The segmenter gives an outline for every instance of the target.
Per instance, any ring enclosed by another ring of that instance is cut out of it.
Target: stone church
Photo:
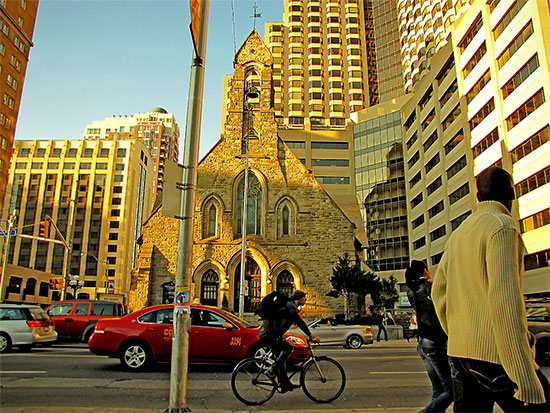
[[[242,229],[246,150],[248,145],[249,156],[248,191],[246,213],[246,251],[244,312],[252,312],[261,298],[274,289],[288,293],[297,288],[308,292],[308,303],[304,311],[311,317],[343,313],[343,300],[326,296],[331,288],[329,279],[339,256],[346,252],[355,257],[355,226],[307,169],[278,136],[272,101],[272,56],[258,33],[254,29],[234,57],[234,71],[229,94],[225,132],[217,143],[199,163],[195,205],[191,298],[202,303],[238,312],[240,296]],[[141,245],[132,276],[132,290],[130,294],[130,308],[135,309],[170,301],[170,293],[175,276],[179,221],[161,215],[161,208],[157,207],[142,227]]]

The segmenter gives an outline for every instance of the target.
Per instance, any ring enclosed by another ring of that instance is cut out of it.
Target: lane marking
[[[392,372],[389,371],[385,372],[369,372],[369,374],[383,375],[386,374],[427,374],[426,371],[401,371],[403,372],[395,371],[397,372],[390,371]]]
[[[1,371],[0,373],[1,375],[8,374],[44,374],[49,373],[46,371]]]

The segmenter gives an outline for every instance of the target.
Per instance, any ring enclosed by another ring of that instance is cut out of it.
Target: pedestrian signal
[[[49,230],[50,222],[47,220],[45,220],[40,222],[40,236],[44,238],[48,238],[49,236]]]
[[[61,291],[63,288],[63,278],[50,278],[51,289]]]

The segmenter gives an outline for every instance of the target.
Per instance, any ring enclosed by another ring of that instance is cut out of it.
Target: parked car
[[[308,325],[313,335],[321,337],[321,345],[341,345],[347,348],[356,349],[360,348],[363,344],[372,344],[374,340],[371,327],[370,326],[352,325],[340,325],[329,319],[319,319]],[[290,331],[300,334],[304,334],[297,328],[290,329]]]
[[[59,338],[64,339],[74,339],[87,342],[92,334],[98,319],[118,317],[124,316],[127,312],[123,304],[119,302],[106,301],[100,300],[84,300],[78,299],[58,302],[49,306],[46,310],[54,322]]]
[[[131,370],[141,370],[158,361],[169,361],[171,356],[173,332],[173,305],[160,305],[145,308],[118,319],[107,319],[98,321],[88,344],[91,352],[96,354],[120,359],[122,365]],[[203,362],[232,363],[249,356],[262,354],[263,350],[258,337],[258,327],[228,312],[215,307],[200,305],[191,305],[192,324],[189,339],[189,362]],[[307,357],[309,350],[304,339],[296,334],[288,333],[285,337],[295,348],[289,360],[301,360]]]
[[[527,302],[527,314],[528,328],[535,338],[535,359],[537,363],[542,366],[550,366],[550,304],[546,301],[541,302]]]
[[[30,349],[36,344],[46,344],[54,342],[57,338],[57,334],[54,328],[53,322],[46,312],[41,308],[37,306],[14,304],[0,304],[0,353],[8,352],[12,347],[26,348]]]

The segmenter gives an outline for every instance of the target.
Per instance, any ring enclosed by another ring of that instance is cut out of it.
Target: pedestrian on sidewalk
[[[416,338],[418,341],[418,326],[416,312],[413,312],[413,313],[409,321],[409,327],[410,333],[411,335],[407,337],[407,338],[408,343],[411,338]]]
[[[377,318],[378,331],[377,338],[377,342],[381,341],[380,340],[381,333],[383,330],[385,338],[385,341],[388,341],[388,336],[386,328],[387,320],[388,322],[388,317],[385,311],[381,309],[380,313]]]
[[[548,381],[537,367],[529,344],[525,305],[523,296],[522,279],[524,248],[517,221],[511,216],[512,204],[515,197],[512,178],[508,172],[498,167],[490,167],[479,174],[476,179],[478,205],[475,210],[452,234],[448,240],[434,279],[432,297],[441,325],[448,335],[448,348],[453,378],[454,412],[492,412],[495,401],[505,412],[538,411],[549,412],[548,395]]]
[[[407,293],[409,301],[416,311],[416,318],[418,325],[418,341],[417,350],[426,367],[432,386],[432,401],[420,412],[445,412],[453,400],[453,392],[451,374],[447,353],[447,336],[440,325],[431,297],[432,282],[430,270],[423,261],[413,260],[405,272],[405,278],[408,289]]]

